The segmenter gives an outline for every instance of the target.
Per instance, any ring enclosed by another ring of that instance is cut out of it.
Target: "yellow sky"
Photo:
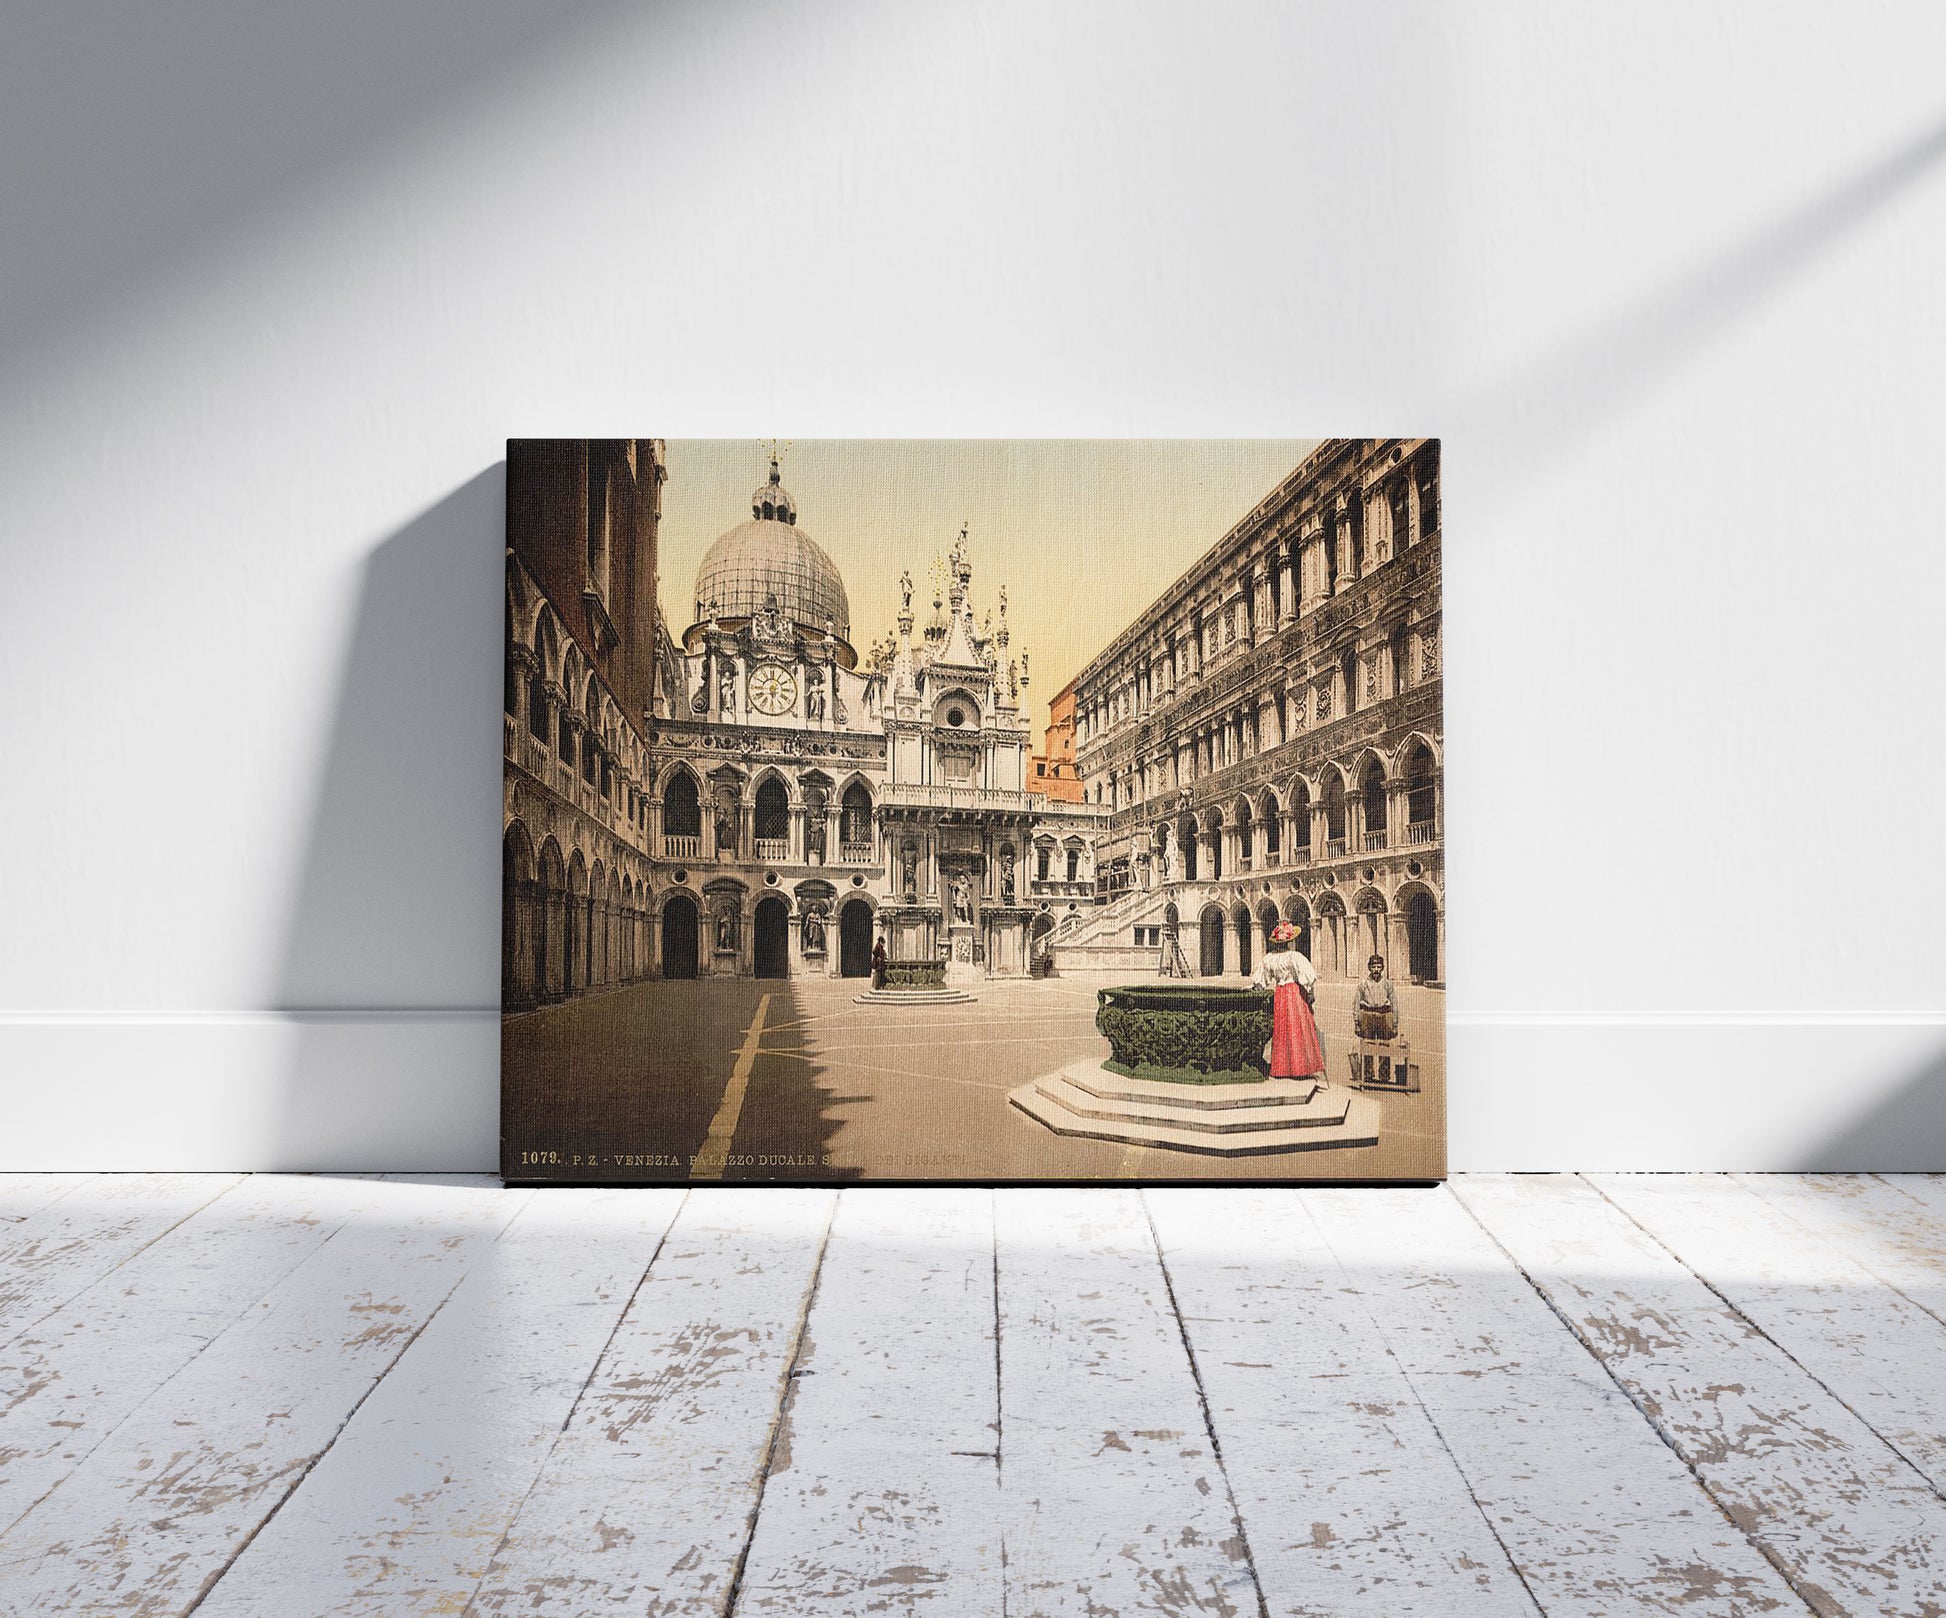
[[[920,625],[931,612],[933,565],[968,522],[975,608],[984,619],[1003,584],[1009,596],[1010,654],[1030,653],[1036,746],[1051,697],[1311,451],[1321,439],[1236,441],[884,440],[785,440],[781,479],[796,503],[799,525],[828,552],[843,573],[851,607],[851,639],[861,654],[895,626],[900,571],[911,570]],[[751,494],[768,476],[768,440],[671,440],[660,537],[661,600],[674,634],[689,626],[696,569],[711,541],[749,516]]]

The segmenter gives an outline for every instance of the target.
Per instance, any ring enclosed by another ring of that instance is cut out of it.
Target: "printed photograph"
[[[513,440],[508,443],[503,814],[502,1172],[510,1183],[1424,1181],[1445,1177],[1445,923],[1439,444],[1435,439],[840,441]]]

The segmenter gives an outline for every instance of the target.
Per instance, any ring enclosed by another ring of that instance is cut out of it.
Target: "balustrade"
[[[665,835],[663,839],[664,858],[696,861],[701,858],[701,848],[702,840],[700,835],[685,836]]]
[[[755,857],[761,861],[779,863],[786,861],[788,857],[789,842],[787,838],[761,838],[754,839]]]
[[[874,862],[872,842],[868,841],[859,842],[845,841],[840,846],[841,863],[848,865],[868,865]]]
[[[1415,821],[1408,823],[1406,830],[1406,840],[1408,844],[1415,845],[1429,844],[1435,840],[1434,822],[1428,821]]]
[[[1347,851],[1347,838],[1341,836],[1326,839],[1326,858],[1332,858],[1343,857]]]
[[[1383,828],[1369,829],[1364,833],[1362,847],[1367,851],[1383,850],[1388,846],[1387,839],[1387,831]]]

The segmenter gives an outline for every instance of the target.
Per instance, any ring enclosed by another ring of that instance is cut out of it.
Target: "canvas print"
[[[503,821],[503,1174],[514,1183],[1393,1181],[1445,1174],[1445,926],[1439,442],[1410,438],[1216,442],[515,440],[508,443]]]

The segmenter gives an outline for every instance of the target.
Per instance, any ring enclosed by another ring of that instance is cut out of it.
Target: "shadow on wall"
[[[1491,512],[1516,491],[1531,467],[1551,465],[1579,450],[1617,416],[1660,387],[1891,206],[1902,200],[1946,162],[1946,119],[1940,119],[1888,154],[1776,218],[1769,225],[1612,314],[1579,336],[1479,397],[1459,400],[1448,414],[1450,436],[1476,447],[1477,468],[1468,481],[1466,501],[1478,512]]]
[[[1946,1169],[1946,1044],[1942,1044],[1925,1057],[1885,1100],[1803,1154],[1789,1168],[1798,1172],[1937,1172]]]
[[[278,1168],[490,1169],[495,1161],[498,1069],[500,716],[492,700],[502,690],[505,468],[502,462],[475,476],[380,545],[367,560],[330,738],[289,919],[275,1002],[296,1024],[273,1152]],[[441,1140],[436,1161],[408,1142]],[[388,1140],[406,1155],[394,1162]]]
[[[219,239],[345,168],[383,164],[387,144],[434,120],[445,105],[523,66],[587,22],[622,9],[612,0],[539,6],[520,0],[398,6],[389,0],[336,0],[329,6],[264,6],[256,0],[203,0],[163,7],[67,0],[61,5],[9,9],[7,51],[0,54],[0,197],[9,226],[0,259],[7,295],[0,313],[0,366],[97,314],[102,305],[217,249]]]

